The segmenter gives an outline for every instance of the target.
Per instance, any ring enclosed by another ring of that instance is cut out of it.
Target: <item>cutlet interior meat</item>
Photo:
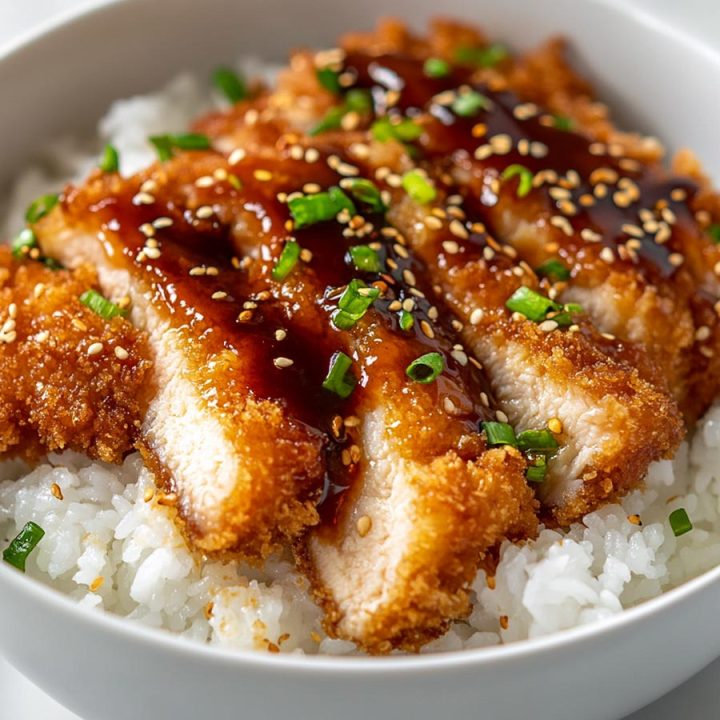
[[[0,370],[0,453],[10,453],[32,461],[49,451],[72,449],[107,462],[118,462],[133,447],[146,407],[146,389],[150,368],[146,337],[120,316],[107,321],[81,303],[80,296],[97,286],[96,272],[86,264],[73,272],[52,270],[37,262],[24,262],[14,259],[9,249],[0,247]]]

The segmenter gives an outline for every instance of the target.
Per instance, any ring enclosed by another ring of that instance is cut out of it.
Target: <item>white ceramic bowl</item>
[[[214,718],[394,718],[491,718],[495,720],[605,720],[619,718],[670,690],[720,654],[720,567],[672,592],[605,622],[546,638],[504,647],[444,655],[379,659],[281,656],[225,652],[195,645],[99,612],[79,609],[69,600],[0,565],[0,652],[37,684],[72,710],[91,720]],[[342,30],[369,26],[379,14],[397,14],[420,26],[437,9],[435,3],[412,0],[304,0],[126,0],[48,26],[0,56],[0,84],[3,99],[0,117],[0,188],[31,157],[40,140],[66,133],[88,131],[113,99],[152,89],[182,69],[206,70],[242,53],[280,60],[291,46],[330,44]],[[662,137],[672,147],[687,143],[699,152],[717,179],[720,175],[720,155],[716,119],[720,114],[720,55],[637,9],[609,0],[444,0],[440,12],[477,21],[520,48],[558,31],[572,37],[578,61],[594,77],[604,96],[638,126]]]

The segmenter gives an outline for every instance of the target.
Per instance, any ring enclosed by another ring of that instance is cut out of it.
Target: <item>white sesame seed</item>
[[[173,225],[173,221],[171,218],[163,216],[153,220],[152,225],[157,229],[162,229]]]
[[[120,346],[116,346],[114,349],[114,353],[117,358],[121,360],[126,360],[129,356],[128,351],[124,348]]]
[[[695,335],[695,339],[700,342],[707,340],[711,334],[711,329],[707,326],[702,326],[697,329]]]
[[[155,203],[155,197],[149,193],[145,192],[140,192],[133,197],[132,202],[135,205],[149,205]]]
[[[195,213],[196,217],[200,219],[206,219],[210,217],[215,213],[212,207],[206,205],[198,208]]]
[[[246,151],[242,148],[235,148],[229,156],[228,161],[230,165],[236,165],[244,159],[246,155]]]
[[[280,342],[284,340],[287,336],[287,333],[285,329],[279,328],[277,329],[276,329],[274,334],[275,336],[276,341]]]
[[[102,342],[95,342],[90,345],[87,350],[87,354],[90,356],[96,355],[102,352],[104,347]]]
[[[161,256],[161,252],[158,248],[154,247],[146,247],[143,252],[147,258],[153,259],[157,259]]]
[[[542,332],[547,333],[551,332],[555,330],[559,327],[558,323],[554,320],[546,320],[538,325],[538,329]]]
[[[484,315],[484,311],[480,308],[475,308],[470,315],[469,321],[471,325],[476,326],[482,321]]]
[[[604,247],[599,254],[600,259],[609,264],[613,263],[615,259],[615,255],[610,247]]]
[[[278,357],[273,360],[274,366],[279,369],[283,369],[291,366],[295,363],[292,359],[284,357]]]
[[[49,336],[49,331],[46,330],[38,332],[35,336],[35,340],[38,342],[43,342],[47,340]]]
[[[213,177],[208,175],[206,175],[198,178],[195,182],[196,187],[201,188],[206,188],[210,187],[216,183]]]
[[[502,411],[501,410],[497,410],[495,414],[496,415],[496,419],[500,422],[507,423],[509,419],[507,415]]]
[[[227,292],[223,291],[216,291],[211,295],[211,299],[216,300],[221,300],[227,298]]]

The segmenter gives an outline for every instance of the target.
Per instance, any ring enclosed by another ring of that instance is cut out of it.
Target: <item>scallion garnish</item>
[[[574,125],[573,119],[567,116],[559,115],[553,115],[553,127],[559,130],[565,131],[567,132],[572,130]]]
[[[339,94],[342,90],[339,80],[339,73],[326,66],[325,68],[320,68],[316,70],[316,76],[319,83],[323,88],[334,94]]]
[[[334,326],[342,330],[350,329],[361,319],[379,295],[379,290],[374,287],[370,287],[358,279],[352,279],[338,301],[338,308],[333,314],[331,319]]]
[[[410,363],[406,369],[406,373],[413,381],[424,384],[434,382],[444,369],[444,358],[439,352],[429,352],[417,358]]]
[[[564,281],[569,279],[571,275],[570,270],[558,259],[552,257],[537,267],[535,271],[537,275],[547,278],[554,282],[559,281]]]
[[[382,267],[379,255],[376,251],[367,245],[358,245],[350,248],[349,253],[351,259],[356,269],[366,272],[378,273]]]
[[[676,538],[684,534],[685,534],[693,529],[693,525],[685,509],[684,508],[680,508],[673,511],[669,516],[669,523]]]
[[[445,60],[440,58],[432,57],[426,60],[423,67],[424,74],[428,77],[433,78],[440,78],[445,77],[451,73],[451,65]]]
[[[342,124],[342,119],[346,113],[344,106],[337,106],[330,109],[322,119],[310,130],[309,134],[312,136],[331,130],[340,128]]]
[[[547,467],[547,461],[546,457],[542,455],[537,456],[529,459],[529,463],[526,472],[526,479],[532,483],[543,483],[546,477]]]
[[[355,112],[359,114],[366,114],[372,111],[373,106],[371,97],[368,91],[355,88],[350,90],[346,93],[345,100],[343,104],[331,108],[321,120],[310,130],[309,134],[313,136],[329,130],[338,129],[342,127],[342,121],[345,115],[350,112]]]
[[[32,224],[37,222],[48,214],[59,202],[59,194],[45,194],[36,199],[28,208],[26,211],[25,218],[28,223]]]
[[[127,311],[108,300],[95,290],[91,289],[83,293],[80,297],[80,302],[105,320],[109,320],[115,317],[119,316],[123,317],[127,315]]]
[[[35,233],[29,228],[25,228],[14,238],[11,244],[12,254],[16,259],[22,259],[28,255],[31,250],[38,247],[38,242]]]
[[[412,142],[420,137],[423,131],[422,128],[409,118],[394,118],[382,117],[375,121],[371,127],[371,133],[376,140],[383,142],[394,140],[405,143]]]
[[[325,191],[311,195],[304,195],[292,198],[288,203],[290,213],[298,229],[335,218],[343,210],[347,210],[352,216],[357,212],[354,204],[341,188],[334,186]]]
[[[487,439],[489,446],[508,445],[517,447],[517,439],[513,428],[509,423],[490,421],[482,423],[482,427],[486,434]]]
[[[425,173],[417,168],[404,174],[402,178],[402,186],[411,198],[416,202],[423,205],[430,203],[436,198],[437,194],[435,187]]]
[[[399,325],[402,331],[406,331],[410,330],[414,326],[415,320],[413,314],[405,310],[402,310],[399,317]]]
[[[344,353],[339,351],[334,354],[331,359],[328,373],[322,384],[323,388],[334,393],[343,399],[347,398],[352,393],[357,382],[356,378],[349,371],[352,364],[351,358]]]
[[[170,134],[155,136],[151,136],[149,140],[155,148],[160,161],[165,162],[173,157],[173,151],[176,149],[193,151],[209,149],[211,146],[210,140],[206,135],[198,133],[184,133],[182,134]]]
[[[455,58],[457,62],[467,65],[486,68],[492,67],[508,57],[509,53],[506,47],[499,43],[494,43],[485,47],[465,46],[458,48],[455,53]]]
[[[30,521],[23,528],[10,544],[3,552],[3,557],[4,561],[25,573],[27,558],[41,540],[45,534],[44,530],[34,522]]]
[[[524,452],[541,453],[554,453],[559,447],[558,442],[550,431],[546,429],[540,430],[525,430],[517,435],[517,445],[520,450]]]
[[[284,280],[293,269],[299,260],[300,252],[300,246],[296,241],[291,239],[286,242],[280,255],[271,273],[273,280],[280,281]]]
[[[520,164],[512,164],[505,168],[501,176],[501,180],[508,180],[519,175],[519,181],[516,193],[517,197],[524,197],[532,190],[533,184],[533,173],[526,167]]]
[[[368,206],[372,212],[383,213],[388,209],[382,199],[381,193],[377,186],[370,180],[363,178],[356,178],[349,181],[347,185],[348,190],[356,200]]]
[[[55,259],[50,257],[44,257],[39,260],[48,268],[53,271],[57,271],[58,270],[63,269],[63,265]]]
[[[489,99],[477,91],[472,90],[458,94],[451,106],[452,109],[455,114],[462,117],[469,117],[474,116],[483,109],[488,109],[490,105]]]
[[[720,224],[711,224],[707,229],[708,234],[709,234],[712,241],[717,244],[720,244]]]
[[[243,78],[233,70],[227,67],[219,67],[214,71],[212,79],[215,86],[227,99],[229,102],[234,104],[247,97],[248,93],[246,84]]]
[[[572,315],[583,312],[582,306],[573,304],[561,305],[527,287],[521,286],[506,302],[506,307],[510,310],[521,314],[531,321],[539,323],[547,319],[550,312],[555,313],[551,318],[561,326],[567,326],[573,323]]]
[[[106,144],[103,149],[98,165],[101,170],[106,173],[117,173],[119,170],[119,155],[117,150],[112,144]]]
[[[345,106],[348,111],[356,112],[360,114],[365,114],[371,112],[373,108],[373,102],[369,91],[363,89],[353,88],[348,91],[345,96]]]

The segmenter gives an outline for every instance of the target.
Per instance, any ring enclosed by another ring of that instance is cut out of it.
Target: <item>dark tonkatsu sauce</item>
[[[437,406],[449,398],[455,409],[451,420],[455,438],[480,432],[480,422],[494,418],[489,381],[474,364],[455,360],[450,318],[432,303],[432,288],[419,261],[403,250],[402,239],[386,225],[384,217],[355,203],[365,222],[361,233],[347,233],[348,226],[333,219],[296,230],[292,225],[285,195],[295,192],[325,190],[340,183],[343,177],[328,167],[326,156],[311,165],[293,159],[280,151],[274,159],[248,157],[232,166],[215,153],[193,155],[208,174],[219,173],[220,181],[196,184],[201,171],[187,177],[164,178],[163,170],[143,186],[126,183],[89,209],[100,217],[107,242],[121,250],[154,291],[154,302],[165,310],[172,323],[204,346],[198,357],[231,352],[243,367],[242,379],[254,397],[279,401],[291,415],[325,438],[327,475],[319,503],[324,523],[334,525],[363,459],[347,458],[359,432],[336,421],[362,413],[369,386],[389,392],[404,392],[404,388],[429,395]],[[337,330],[330,321],[344,287],[356,278],[383,291],[366,314],[349,330]],[[333,355],[340,350],[353,358],[352,372],[358,382],[354,392],[345,400],[321,387]],[[419,385],[404,374],[412,360],[428,352],[441,352],[446,366],[435,382]],[[272,280],[272,272],[286,242],[293,239],[313,257],[301,259],[283,281]],[[373,246],[381,262],[381,272],[363,272],[353,266],[348,249],[357,244]],[[219,372],[203,393],[207,403],[221,403],[223,376]],[[413,328],[401,330],[399,306],[412,307]]]
[[[697,188],[691,181],[664,178],[659,170],[620,156],[619,150],[590,140],[585,135],[553,127],[553,117],[528,104],[522,104],[512,92],[495,92],[483,85],[470,85],[471,71],[456,67],[444,78],[429,78],[424,74],[422,60],[399,55],[365,55],[357,52],[348,54],[343,67],[356,77],[356,86],[370,88],[377,112],[399,113],[421,119],[424,133],[417,143],[423,158],[455,176],[462,175],[466,181],[457,183],[469,209],[477,212],[493,232],[492,211],[501,192],[515,192],[517,181],[497,184],[504,169],[516,163],[524,166],[535,176],[544,171],[548,178],[539,189],[545,196],[550,213],[568,221],[558,254],[575,266],[594,261],[603,248],[611,249],[614,262],[630,262],[651,281],[671,277],[682,263],[676,238],[677,231],[696,233],[689,203]],[[452,91],[462,88],[482,94],[491,104],[469,117],[462,117],[451,111]],[[475,154],[480,146],[492,147],[492,140],[498,150],[478,159]],[[560,200],[549,196],[550,186],[567,191]],[[579,235],[583,228],[598,234],[589,242]],[[640,210],[654,214],[654,221],[647,216],[645,224],[637,218]],[[662,227],[665,217],[671,218],[668,229],[657,234],[655,224]],[[392,91],[392,107],[388,107],[386,90]]]

